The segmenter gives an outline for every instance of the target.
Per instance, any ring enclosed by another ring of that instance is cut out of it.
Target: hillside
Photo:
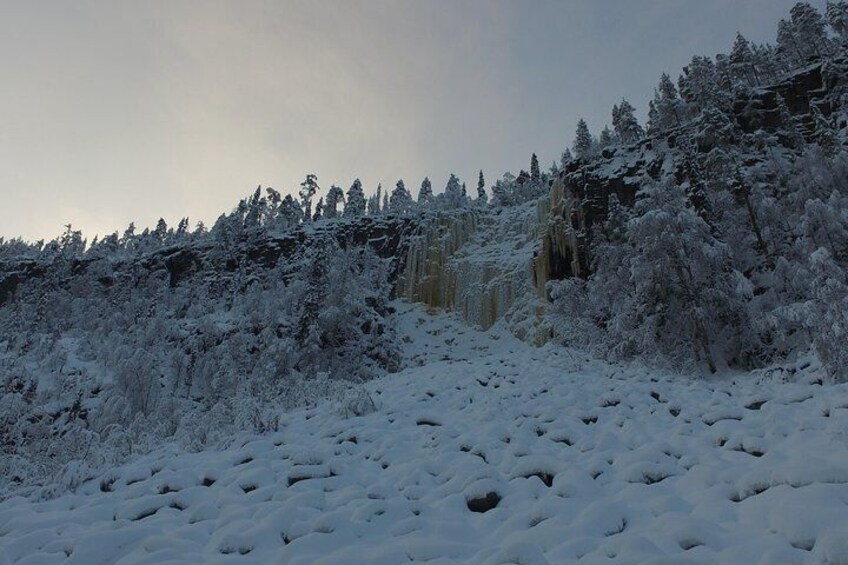
[[[644,125],[624,98],[611,109],[612,125],[595,136],[580,119],[573,144],[547,171],[532,154],[528,169],[487,182],[481,170],[475,189],[452,174],[441,192],[425,177],[415,198],[402,179],[390,190],[320,186],[314,173],[288,194],[260,186],[210,226],[181,222],[125,230],[89,241],[71,225],[53,241],[0,240],[0,562],[304,562],[603,562],[848,562],[848,427],[848,2],[838,1],[821,14],[803,1],[781,22],[775,44],[752,45],[739,33],[728,54],[694,56],[676,80],[662,73]]]
[[[46,501],[12,498],[0,503],[0,540],[10,562],[69,563],[398,563],[414,561],[449,563],[682,562],[838,563],[848,555],[848,475],[845,430],[848,425],[848,388],[816,382],[814,367],[793,367],[780,373],[708,380],[586,360],[556,347],[534,348],[515,340],[501,329],[483,333],[468,329],[450,317],[430,315],[420,308],[398,305],[408,370],[369,382],[357,393],[283,415],[276,430],[262,436],[235,435],[226,448],[185,455],[168,446],[85,481],[73,493]]]

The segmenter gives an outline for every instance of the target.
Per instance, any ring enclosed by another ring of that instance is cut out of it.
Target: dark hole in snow
[[[684,551],[688,551],[696,547],[704,545],[701,541],[692,538],[688,538],[679,542],[679,545]]]
[[[202,482],[202,486],[206,487],[210,487],[211,486],[215,483],[215,479],[209,478],[210,477],[205,477]]]
[[[537,477],[545,486],[550,487],[552,486],[555,475],[545,472],[537,472],[526,475],[523,477],[528,479],[532,477]]]
[[[430,398],[434,398],[435,396],[436,395],[432,392],[429,391],[425,394]]]
[[[750,403],[746,405],[745,406],[746,409],[755,411],[760,410],[763,405],[767,402],[766,400],[762,400],[760,401],[755,401]]]
[[[761,457],[766,453],[754,448],[748,449],[744,447],[741,446],[733,449],[735,451],[747,454],[757,458]]]
[[[159,494],[166,494],[174,492],[178,492],[180,489],[176,487],[173,487],[169,485],[162,485],[159,490]]]
[[[567,437],[563,437],[553,440],[558,443],[562,443],[569,447],[573,445],[573,442]]]
[[[285,532],[281,532],[280,535],[284,545],[287,545],[292,542]]]
[[[248,546],[241,546],[237,548],[234,548],[230,546],[224,546],[220,548],[220,553],[228,555],[237,553],[240,555],[245,555],[251,552],[253,548]]]
[[[659,393],[655,391],[651,391],[650,394],[651,397],[658,402],[661,402]]]
[[[595,424],[598,420],[598,416],[588,416],[586,417],[582,417],[581,420],[585,425]]]
[[[112,492],[114,483],[116,478],[112,477],[114,478],[105,479],[101,481],[100,486],[100,492]]]
[[[237,465],[243,465],[249,463],[253,461],[253,457],[249,456],[248,456],[236,464]]]
[[[441,426],[441,423],[435,421],[431,419],[425,418],[419,418],[416,423],[420,426],[431,426],[436,427]]]
[[[175,509],[179,511],[183,511],[187,508],[186,507],[185,505],[177,501],[172,501],[169,506],[170,508]]]
[[[744,494],[736,492],[729,497],[732,502],[741,502],[751,497],[756,496],[765,492],[770,488],[770,485],[755,485],[750,491]]]
[[[486,496],[467,499],[467,506],[470,511],[480,513],[484,513],[495,508],[497,506],[501,499],[500,495],[495,492],[490,492],[485,495]]]
[[[648,485],[652,485],[661,482],[666,479],[671,475],[658,474],[648,473],[643,473],[643,480],[644,484]]]
[[[590,473],[590,475],[594,481],[596,479],[604,472],[600,470],[599,470],[595,470]]]
[[[538,428],[535,431],[537,437],[541,437],[546,433],[544,429]]]
[[[154,515],[159,510],[158,506],[157,508],[153,508],[142,512],[132,519],[132,521],[139,521]]]
[[[288,478],[287,485],[290,487],[295,484],[301,481],[306,480],[313,478],[314,477],[304,476],[291,476]]]
[[[669,413],[674,417],[678,417],[681,412],[680,408],[674,407],[673,407],[669,409]]]
[[[249,485],[242,485],[241,488],[245,494],[253,491],[256,490],[257,486],[252,484],[247,484]]]
[[[626,518],[622,518],[619,524],[616,528],[605,533],[605,537],[610,537],[624,532],[627,527],[628,523]]]
[[[614,407],[619,405],[620,401],[616,399],[609,399],[604,401],[601,405],[602,408]]]
[[[815,545],[815,539],[807,539],[805,540],[800,540],[790,541],[790,544],[793,548],[809,552],[812,551]]]

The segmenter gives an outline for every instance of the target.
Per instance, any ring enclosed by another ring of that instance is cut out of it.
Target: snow
[[[360,396],[282,415],[279,433],[234,438],[231,447],[190,454],[163,447],[52,500],[16,497],[0,502],[0,563],[293,563],[519,563],[527,565],[574,562],[659,563],[845,563],[848,553],[848,385],[818,384],[814,367],[786,380],[754,375],[708,377],[661,374],[630,365],[613,365],[591,360],[554,345],[533,349],[498,325],[484,334],[446,315],[399,302],[400,323],[409,368],[364,385],[377,409],[358,417],[344,405]]]

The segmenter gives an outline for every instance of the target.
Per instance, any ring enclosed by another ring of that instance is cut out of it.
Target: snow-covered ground
[[[597,562],[636,563],[848,563],[848,385],[821,385],[814,372],[713,378],[671,376],[580,359],[552,345],[536,350],[499,331],[476,332],[443,315],[430,316],[417,307],[400,305],[410,368],[366,385],[377,410],[357,417],[336,401],[285,415],[278,433],[236,441],[229,449],[182,455],[165,448],[81,486],[76,493],[45,502],[13,497],[0,503],[0,563],[284,563],[540,563]]]

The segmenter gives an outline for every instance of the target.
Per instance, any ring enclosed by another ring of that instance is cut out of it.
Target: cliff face
[[[414,231],[420,220],[415,218],[364,218],[354,221],[343,221],[300,227],[289,232],[277,234],[261,231],[247,232],[221,242],[212,238],[186,245],[172,245],[144,254],[133,256],[117,251],[114,256],[77,258],[66,260],[60,256],[48,262],[33,260],[0,263],[0,308],[17,294],[35,291],[42,285],[54,288],[74,289],[80,281],[85,280],[106,289],[118,284],[139,287],[152,281],[165,282],[171,288],[190,283],[197,278],[213,278],[220,285],[230,284],[237,277],[249,277],[253,271],[273,269],[282,261],[293,261],[300,248],[311,246],[311,241],[320,237],[333,237],[343,246],[370,246],[380,258],[392,260],[392,280],[396,280],[404,266],[400,258],[405,257],[409,234]]]
[[[367,245],[392,263],[392,277],[398,297],[458,312],[467,322],[485,329],[502,320],[525,340],[544,342],[546,331],[541,320],[548,300],[547,282],[570,277],[585,277],[589,275],[591,229],[606,219],[611,195],[625,206],[633,206],[643,183],[672,177],[679,182],[690,181],[679,139],[688,133],[679,128],[658,139],[646,139],[629,146],[609,147],[589,161],[573,160],[552,181],[547,195],[522,205],[497,208],[470,208],[397,217],[387,216],[320,222],[279,234],[265,230],[244,231],[224,237],[210,235],[187,244],[164,247],[148,253],[115,252],[114,256],[42,262],[35,260],[0,263],[0,306],[39,284],[72,288],[75,280],[88,279],[105,288],[117,284],[139,286],[153,280],[172,288],[189,283],[197,277],[212,277],[227,286],[257,270],[270,269],[297,256],[298,250],[318,237],[333,237],[342,245]],[[835,59],[803,68],[780,83],[739,94],[732,104],[732,118],[741,133],[765,132],[780,140],[785,133],[780,104],[783,99],[801,135],[810,140],[815,134],[814,110],[830,118],[837,129],[848,128],[844,113],[839,112],[847,98],[848,59]],[[712,148],[709,143],[697,142],[694,150],[703,154]]]

